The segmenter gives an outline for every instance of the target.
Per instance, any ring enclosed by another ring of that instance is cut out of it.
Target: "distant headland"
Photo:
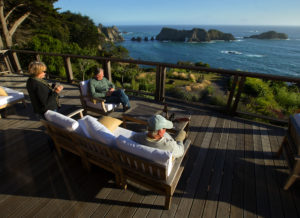
[[[248,37],[243,37],[246,38],[262,39],[288,39],[288,35],[284,33],[278,33],[274,31],[267,31],[269,32],[265,32],[258,35],[252,35]]]
[[[198,28],[194,28],[191,30],[179,30],[165,27],[161,29],[160,33],[156,36],[156,40],[163,41],[167,40],[168,41],[172,41],[193,42],[207,42],[213,40],[222,40],[226,41],[235,40],[234,36],[232,34],[228,33],[224,33],[218,30],[214,29],[207,31],[203,29]]]

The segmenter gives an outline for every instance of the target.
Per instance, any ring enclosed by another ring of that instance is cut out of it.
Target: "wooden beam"
[[[240,80],[239,84],[239,88],[237,93],[233,107],[232,108],[231,113],[233,116],[236,112],[240,98],[241,94],[243,90],[244,85],[246,78],[244,75]]]
[[[104,71],[104,75],[108,80],[112,82],[111,67],[111,62],[108,60],[103,60],[102,63],[102,67]]]
[[[166,67],[162,66],[159,68],[161,68],[160,71],[160,79],[161,77],[160,82],[160,101],[164,101],[165,97],[165,90],[166,74]]]
[[[227,111],[230,112],[230,110],[232,102],[236,87],[238,79],[238,77],[239,76],[235,75],[233,81],[232,86],[229,97],[228,96],[227,107]]]
[[[41,59],[39,54],[38,54],[35,55],[37,61],[39,61],[40,63]]]
[[[12,65],[13,71],[19,74],[23,74],[23,72],[20,64],[18,58],[17,53],[15,51],[11,51],[10,54],[10,61]]]
[[[161,67],[159,64],[156,68],[156,80],[155,95],[155,99],[156,101],[160,101],[161,95]]]
[[[69,83],[72,83],[73,79],[74,80],[72,68],[70,57],[64,57],[64,62],[67,75],[67,78]]]

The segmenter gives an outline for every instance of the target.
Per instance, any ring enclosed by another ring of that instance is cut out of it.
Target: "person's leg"
[[[106,98],[106,102],[109,103],[122,103],[123,107],[131,108],[130,107],[129,99],[128,97],[122,89],[117,89],[119,90],[114,91],[110,97]]]

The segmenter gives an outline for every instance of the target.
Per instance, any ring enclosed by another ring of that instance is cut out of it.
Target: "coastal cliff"
[[[121,35],[117,27],[116,26],[108,27],[103,27],[100,23],[98,26],[98,30],[99,34],[103,37],[105,41],[116,42],[124,41],[124,39]]]
[[[244,37],[247,38],[264,39],[288,39],[288,35],[284,33],[278,33],[274,31],[269,31],[258,35],[252,35],[249,37]]]
[[[231,40],[235,40],[235,39],[232,34],[224,33],[220,31],[214,29],[207,31],[203,29],[198,28],[194,28],[191,30],[178,30],[164,27],[156,37],[156,40],[162,41],[166,40],[175,41],[196,42],[205,42],[213,40],[223,40],[227,41]]]

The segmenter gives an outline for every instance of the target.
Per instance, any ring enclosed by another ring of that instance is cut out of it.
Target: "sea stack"
[[[258,35],[252,35],[249,37],[244,37],[247,38],[262,39],[288,39],[288,35],[284,33],[278,33],[274,31],[267,31],[269,32],[265,32]]]
[[[232,34],[226,33],[216,30],[210,30],[207,32],[206,30],[198,28],[194,28],[191,30],[178,30],[170,28],[164,27],[156,37],[157,40],[162,41],[169,40],[167,41],[172,41],[193,42],[205,42],[213,40],[224,40],[226,41],[235,40],[235,39]]]

